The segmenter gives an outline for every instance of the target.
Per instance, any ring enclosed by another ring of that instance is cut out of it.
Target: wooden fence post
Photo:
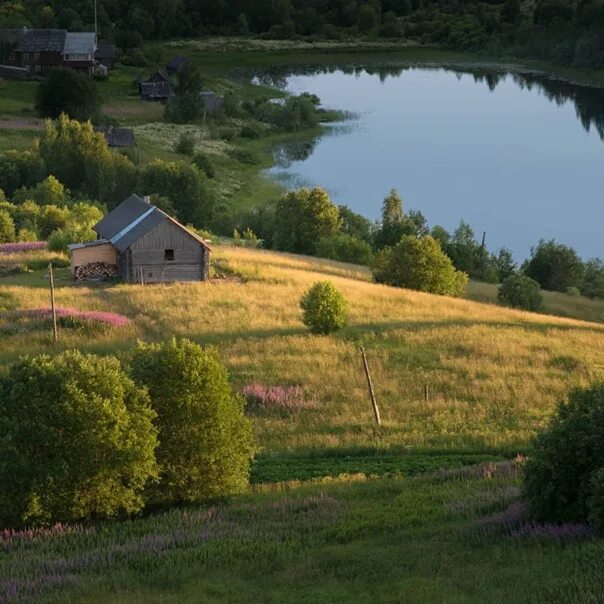
[[[50,290],[51,304],[52,322],[53,330],[53,341],[56,343],[58,340],[57,319],[55,302],[54,283],[53,267],[51,262],[48,267],[49,273]]]
[[[379,410],[375,396],[370,373],[364,349],[364,347],[360,347],[363,363],[365,373],[368,385],[369,394],[371,399],[374,415],[375,421],[378,426],[381,426],[381,419]]]

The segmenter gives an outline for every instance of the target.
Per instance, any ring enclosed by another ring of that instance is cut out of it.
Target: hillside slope
[[[317,406],[293,415],[265,414],[254,418],[259,444],[267,452],[308,452],[329,449],[348,451],[371,448],[424,452],[507,453],[525,451],[532,432],[544,423],[557,401],[572,387],[604,377],[604,325],[521,312],[490,305],[391,288],[370,283],[366,271],[359,267],[308,258],[239,248],[217,248],[215,255],[217,271],[231,276],[204,284],[88,286],[72,286],[66,273],[58,281],[57,302],[59,306],[118,312],[132,319],[128,328],[98,332],[67,328],[60,331],[59,349],[75,347],[103,353],[125,350],[139,338],[160,340],[174,334],[219,347],[238,389],[253,382],[274,385],[300,384]],[[331,279],[350,302],[351,322],[342,334],[331,337],[311,336],[301,322],[298,302],[302,292],[316,280]],[[5,365],[24,353],[52,352],[47,330],[10,329],[8,318],[0,319],[0,365]],[[48,294],[43,271],[1,287],[3,306],[14,309],[48,307]],[[374,428],[358,346],[366,347],[384,423],[379,432]],[[425,384],[429,390],[429,401],[425,401]]]

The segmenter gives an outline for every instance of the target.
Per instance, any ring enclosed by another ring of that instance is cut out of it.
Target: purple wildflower
[[[292,413],[312,408],[316,406],[314,401],[307,399],[304,390],[301,386],[267,386],[256,383],[244,386],[243,393],[250,408],[258,410],[275,410],[288,413]]]
[[[116,313],[100,311],[82,311],[71,308],[62,308],[56,308],[57,318],[69,318],[87,322],[95,322],[104,324],[113,327],[123,327],[128,325],[131,321],[126,317]],[[50,308],[39,308],[37,309],[28,309],[19,312],[23,315],[34,318],[43,319],[49,319],[53,316]]]
[[[0,244],[0,254],[11,254],[23,252],[34,251],[42,250],[47,248],[47,242],[18,242],[16,243],[10,243]]]

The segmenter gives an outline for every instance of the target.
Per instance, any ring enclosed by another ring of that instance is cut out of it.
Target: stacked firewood
[[[117,266],[103,262],[92,262],[87,264],[76,267],[74,271],[74,278],[79,281],[112,279],[118,277]]]

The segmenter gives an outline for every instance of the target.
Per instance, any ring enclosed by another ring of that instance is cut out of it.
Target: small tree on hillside
[[[197,501],[234,494],[243,491],[247,487],[251,460],[254,452],[251,425],[243,412],[243,401],[234,395],[228,381],[228,374],[216,351],[212,349],[204,349],[189,340],[171,340],[162,344],[149,344],[139,343],[132,356],[131,371],[136,382],[148,389],[157,418],[160,445],[157,450],[157,458],[160,468],[160,482],[156,495],[157,499],[172,501]]]
[[[273,239],[273,246],[279,250],[312,255],[316,253],[317,245],[320,239],[334,236],[339,232],[341,225],[338,208],[331,201],[326,191],[318,187],[311,189],[304,189],[290,192],[281,199],[276,206]]]
[[[152,424],[154,416],[147,395],[128,378],[116,358],[103,358],[71,351],[55,357],[43,356],[24,360],[11,367],[7,376],[0,381],[0,460],[0,522],[7,526],[77,520],[92,517],[106,517],[139,511],[143,506],[142,492],[149,480],[156,476],[155,448],[157,444],[156,431]]]
[[[412,236],[404,236],[396,246],[386,248],[377,254],[372,270],[375,280],[380,283],[438,294],[453,296],[461,296],[465,291],[468,279],[466,274],[456,270],[451,261],[440,247],[437,241],[430,236],[419,238]]]
[[[524,273],[539,283],[543,288],[548,290],[566,292],[568,288],[580,286],[584,273],[584,266],[576,251],[568,246],[558,243],[554,240],[541,240],[536,247],[531,250],[531,257],[524,266]]]
[[[325,281],[315,283],[301,298],[300,305],[303,311],[303,323],[314,333],[326,335],[342,329],[347,324],[348,312],[347,303],[344,297],[335,287],[331,282]]]
[[[524,275],[518,274],[513,274],[505,279],[500,286],[498,290],[498,301],[504,305],[535,312],[542,310],[543,306],[543,296],[539,284],[532,279]]]
[[[39,84],[36,92],[35,109],[41,117],[57,118],[63,113],[74,119],[81,121],[93,120],[98,117],[101,105],[101,101],[93,79],[70,69],[62,68],[56,68],[51,70],[46,79]]]

